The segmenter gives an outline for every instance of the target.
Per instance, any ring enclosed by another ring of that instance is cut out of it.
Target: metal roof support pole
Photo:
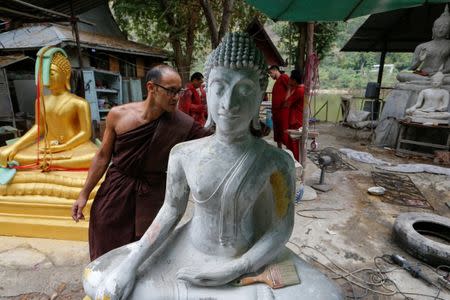
[[[15,112],[14,111],[13,105],[10,94],[9,89],[7,74],[5,67],[0,69],[1,70],[3,74],[3,78],[5,82],[5,90],[7,94],[7,96],[9,100],[10,107],[12,115],[12,123],[14,128],[18,128],[16,126]],[[17,134],[14,136],[17,137]]]
[[[81,54],[81,49],[79,36],[77,19],[74,14],[73,4],[73,0],[70,0],[71,18],[70,18],[72,29],[72,31],[75,36],[77,47],[77,51],[79,66],[81,70],[83,68],[83,64]]]
[[[304,103],[303,112],[303,119],[301,141],[300,153],[301,155],[301,164],[303,168],[302,176],[301,177],[301,181],[304,182],[304,173],[306,163],[307,145],[308,136],[309,116],[309,103],[310,91],[305,91]],[[314,34],[314,22],[308,22],[306,28],[307,36],[306,49],[307,49],[306,53],[308,58],[313,54],[314,48],[313,42]],[[313,87],[307,87],[309,89]]]
[[[387,51],[385,46],[383,50],[381,53],[379,65],[378,75],[377,79],[378,87],[381,88],[381,86],[383,75],[385,60],[386,55]]]

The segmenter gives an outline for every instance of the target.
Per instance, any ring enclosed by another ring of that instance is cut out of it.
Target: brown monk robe
[[[210,133],[203,128],[187,115],[179,111],[173,113],[165,112],[158,119],[134,129],[116,136],[113,153],[112,162],[106,174],[105,179],[97,193],[93,202],[90,215],[89,236],[90,256],[92,260],[111,250],[126,244],[139,240],[156,216],[164,201],[166,178],[166,172],[170,150],[177,143],[206,136]]]

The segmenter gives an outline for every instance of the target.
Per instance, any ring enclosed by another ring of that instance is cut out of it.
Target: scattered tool
[[[449,273],[445,276],[440,276],[438,277],[438,281],[441,285],[442,286],[447,289],[450,290],[450,273]]]
[[[238,286],[244,286],[253,284],[258,283],[264,283],[271,287],[272,289],[276,289],[300,283],[300,281],[295,265],[292,260],[289,260],[266,266],[264,270],[261,273],[252,275],[246,275],[232,282],[233,285]]]
[[[391,258],[396,264],[400,266],[406,270],[415,278],[419,278],[425,281],[427,284],[435,286],[435,285],[431,279],[426,275],[422,272],[419,266],[412,266],[405,258],[400,255],[396,254],[393,254],[392,256],[391,254]]]

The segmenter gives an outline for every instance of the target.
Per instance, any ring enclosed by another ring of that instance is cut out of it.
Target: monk
[[[204,77],[200,72],[196,72],[191,75],[190,82],[186,84],[186,89],[180,99],[179,105],[179,109],[189,115],[193,117],[196,122],[203,126],[205,125],[206,120],[205,118],[207,109],[206,107],[204,91],[202,86]]]
[[[288,122],[288,129],[298,129],[302,127],[303,117],[304,93],[304,86],[302,83],[302,75],[300,71],[295,69],[291,71],[289,82],[289,89],[287,93],[286,100],[286,105],[288,108],[289,113]],[[287,148],[292,151],[295,159],[299,162],[299,144],[298,140],[295,140],[288,136]]]
[[[275,65],[271,65],[269,69],[269,75],[275,82],[272,91],[272,114],[274,137],[275,142],[277,142],[278,148],[282,148],[282,144],[287,145],[288,141],[288,136],[285,132],[288,128],[288,121],[289,111],[287,105],[285,104],[286,100],[286,95],[288,88],[289,76],[285,74],[280,72],[279,66]]]
[[[139,239],[151,223],[162,205],[164,198],[167,165],[170,150],[177,143],[205,136],[209,133],[187,115],[176,109],[181,89],[181,78],[174,69],[166,65],[159,65],[150,70],[146,76],[148,96],[143,102],[137,102],[115,107],[107,115],[105,131],[101,147],[94,158],[84,186],[72,208],[72,217],[76,222],[84,218],[82,211],[86,204],[89,194],[108,168],[105,178],[93,202],[90,215],[89,238],[90,256],[92,260],[113,249]],[[112,164],[108,167],[112,157]]]

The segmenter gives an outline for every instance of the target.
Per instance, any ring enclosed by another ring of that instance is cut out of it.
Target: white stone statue
[[[419,93],[416,104],[406,110],[406,116],[415,122],[422,123],[429,123],[440,124],[438,123],[448,124],[450,119],[450,114],[448,111],[449,100],[450,96],[448,91],[441,88],[442,82],[444,78],[444,73],[439,72],[431,77],[431,88],[425,89]]]
[[[414,71],[414,73],[402,72],[398,74],[397,79],[401,82],[412,82],[418,84],[428,84],[431,76],[438,72],[443,65],[442,71],[445,76],[443,80],[444,84],[450,84],[450,42],[449,38],[450,32],[450,16],[447,5],[443,14],[439,18],[435,20],[432,31],[434,33],[431,41],[418,45],[415,50],[413,57],[412,65],[409,69]]]
[[[325,276],[310,266],[285,247],[293,229],[295,180],[294,163],[288,154],[251,135],[249,128],[253,117],[258,114],[260,101],[267,82],[266,68],[263,57],[247,34],[233,33],[227,35],[218,47],[209,56],[206,67],[208,109],[210,120],[216,124],[216,133],[212,136],[176,145],[171,151],[167,173],[167,186],[164,204],[156,218],[140,241],[114,250],[91,262],[84,271],[83,283],[87,295],[93,299],[178,299],[182,300],[195,299],[284,299],[342,299],[341,291]],[[295,264],[301,283],[280,289],[273,289],[262,283],[247,286],[237,287],[228,283],[247,273],[254,272],[271,263],[290,260]],[[194,211],[192,219],[184,225],[176,227],[186,210],[190,192],[194,200]]]

